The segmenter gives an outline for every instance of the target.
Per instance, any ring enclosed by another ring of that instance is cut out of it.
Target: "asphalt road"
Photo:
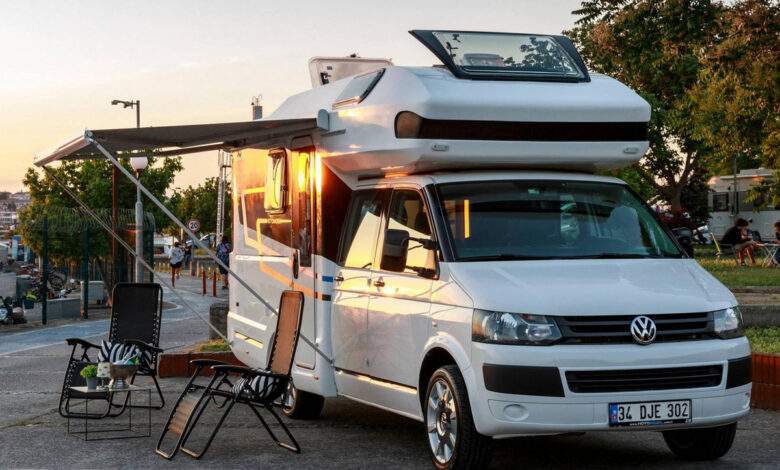
[[[222,468],[429,468],[423,425],[401,417],[342,399],[328,400],[322,418],[316,421],[294,421],[289,424],[304,450],[299,456],[274,446],[252,414],[239,407],[232,413],[207,455],[199,462],[181,454],[172,462],[163,461],[152,450],[171,407],[152,413],[152,436],[147,438],[86,443],[73,435],[66,435],[65,421],[55,411],[69,350],[62,339],[77,336],[99,340],[107,327],[107,320],[95,320],[50,328],[13,333],[0,333],[0,468],[177,468],[181,467]],[[644,468],[780,468],[780,413],[756,410],[740,424],[734,447],[726,457],[716,462],[690,464],[676,460],[666,448],[660,434],[650,432],[592,433],[583,435],[509,439],[497,442],[492,468],[633,468],[640,465]],[[180,307],[165,312],[161,345],[168,349],[191,344],[206,336],[206,326],[193,314]],[[167,402],[174,401],[185,381],[178,379],[162,380]],[[186,293],[188,300],[204,314],[212,299]],[[216,421],[216,415],[205,416],[203,431]],[[132,416],[135,423],[146,420],[144,412],[135,411]],[[168,294],[165,299],[176,300]]]

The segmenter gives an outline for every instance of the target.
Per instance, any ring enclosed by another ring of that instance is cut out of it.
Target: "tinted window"
[[[397,190],[393,192],[392,200],[388,214],[388,229],[406,230],[411,238],[426,239],[431,239],[431,231],[426,208],[419,193],[411,190]],[[424,270],[435,270],[435,251],[426,249],[417,241],[409,240],[408,252],[405,272],[418,273]]]
[[[344,230],[341,249],[340,264],[347,267],[360,268],[366,269],[371,267],[373,263],[377,238],[381,224],[382,211],[386,203],[388,190],[368,190],[356,192],[353,196]]]
[[[482,181],[439,185],[439,189],[456,257],[460,261],[531,259],[680,257],[680,251],[643,203],[624,186],[615,184],[569,181]]]

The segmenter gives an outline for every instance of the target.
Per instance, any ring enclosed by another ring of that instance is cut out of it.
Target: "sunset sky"
[[[406,32],[410,29],[454,29],[526,32],[556,34],[573,25],[572,11],[580,2],[572,0],[392,1],[181,1],[74,1],[0,0],[0,160],[0,190],[22,190],[22,178],[34,156],[82,133],[85,128],[134,127],[135,112],[110,105],[111,99],[141,99],[141,126],[251,120],[250,98],[261,93],[267,114],[287,97],[310,87],[307,59],[319,55],[346,55],[355,52],[364,57],[387,57],[399,65],[430,65],[437,60]],[[177,186],[195,184],[217,173],[215,154],[185,158],[186,171],[177,178]]]

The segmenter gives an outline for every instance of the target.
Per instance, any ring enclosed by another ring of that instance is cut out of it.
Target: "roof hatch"
[[[469,79],[546,81],[579,82],[590,80],[585,64],[569,39],[565,36],[518,33],[475,32],[463,31],[413,30],[409,32],[432,51],[456,77]]]

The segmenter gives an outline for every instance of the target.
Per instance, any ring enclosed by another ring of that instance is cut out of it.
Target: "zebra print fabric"
[[[126,345],[122,343],[113,343],[103,340],[101,343],[101,347],[98,356],[98,360],[101,362],[109,362],[114,363],[119,362],[123,363],[132,358],[138,356],[141,365],[148,366],[151,362],[151,354],[147,351],[142,351],[134,345]]]
[[[259,375],[249,380],[249,384],[247,388],[257,394],[258,398],[262,400],[273,391],[274,387],[275,378],[263,375]],[[244,388],[247,382],[247,378],[240,378],[234,385],[232,390],[234,394],[238,395],[238,394],[242,393],[246,396],[250,395],[247,389]]]

